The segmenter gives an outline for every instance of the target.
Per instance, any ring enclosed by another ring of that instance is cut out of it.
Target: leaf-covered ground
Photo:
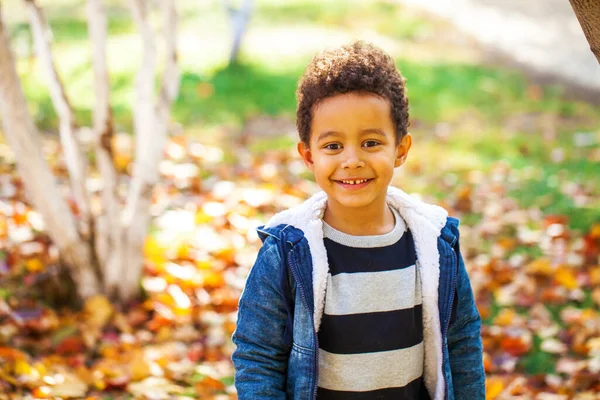
[[[234,160],[224,164],[222,151],[181,136],[170,141],[160,169],[164,179],[154,198],[155,227],[145,246],[146,266],[141,284],[147,295],[145,301],[116,310],[104,297],[89,298],[80,311],[58,310],[45,303],[44,289],[57,277],[57,250],[44,234],[42,218],[27,204],[22,186],[10,163],[4,163],[0,199],[0,274],[3,283],[0,295],[0,385],[0,398],[74,398],[102,399],[117,398],[163,399],[174,398],[235,398],[230,358],[237,303],[247,274],[260,244],[254,228],[275,212],[298,203],[316,190],[315,184],[303,177],[305,171],[299,159],[288,151],[269,151],[253,154],[239,147]],[[554,393],[560,398],[592,399],[600,390],[600,265],[600,223],[595,223],[587,232],[577,233],[569,229],[566,215],[546,215],[535,208],[521,208],[508,194],[510,184],[522,179],[507,163],[497,162],[489,173],[472,173],[460,177],[461,185],[430,181],[449,190],[443,204],[452,214],[477,213],[477,221],[463,225],[461,242],[480,311],[485,322],[482,332],[489,399],[510,395],[532,398],[540,393]],[[56,152],[48,155],[58,176],[63,176],[64,168]],[[47,146],[51,153],[59,148]]]

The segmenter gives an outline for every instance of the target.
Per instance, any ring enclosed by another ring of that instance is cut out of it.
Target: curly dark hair
[[[396,67],[392,57],[376,46],[362,41],[358,41],[332,50],[324,51],[316,55],[307,67],[298,84],[297,93],[297,126],[300,138],[305,143],[309,145],[313,108],[326,98],[339,94],[351,92],[358,92],[371,93],[389,101],[391,108],[391,117],[396,130],[396,141],[398,142],[406,135],[409,124],[408,101],[405,84],[406,80]]]

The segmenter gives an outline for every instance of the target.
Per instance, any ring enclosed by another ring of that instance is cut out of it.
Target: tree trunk
[[[78,295],[85,297],[98,293],[100,289],[99,281],[92,267],[91,253],[89,244],[80,238],[75,220],[59,191],[56,181],[47,164],[41,151],[38,132],[29,113],[7,37],[0,12],[0,109],[5,137],[17,160],[17,168],[27,190],[33,205],[43,216],[46,229],[57,246],[65,263],[78,284]]]
[[[242,39],[245,32],[253,10],[253,0],[243,0],[243,5],[237,8],[232,7],[231,0],[225,0],[225,6],[230,18],[232,33],[232,43],[229,61],[229,64],[234,64],[237,60]]]
[[[118,175],[113,160],[113,151],[112,147],[113,131],[112,111],[110,105],[110,82],[106,59],[106,48],[107,26],[106,15],[102,0],[88,0],[88,28],[92,51],[92,60],[96,100],[93,113],[95,143],[97,167],[103,179],[102,198],[103,208],[96,219],[94,235],[96,256],[103,268],[105,287],[115,287],[121,265],[115,262],[122,259],[123,245],[120,216],[121,208],[118,197],[117,190]],[[110,281],[105,280],[110,275]]]
[[[177,95],[180,81],[176,49],[176,26],[177,16],[173,0],[165,0],[161,2],[164,19],[162,26],[166,57],[158,99],[153,88],[157,68],[154,32],[148,20],[150,3],[145,0],[130,0],[132,13],[142,36],[143,56],[138,76],[137,99],[134,108],[134,126],[136,138],[136,155],[128,195],[122,207],[117,191],[118,174],[114,165],[112,143],[113,127],[109,90],[110,86],[106,58],[106,14],[101,0],[88,0],[88,23],[92,54],[96,100],[94,108],[94,128],[97,165],[104,184],[102,191],[102,206],[100,210],[91,210],[85,185],[86,179],[82,153],[77,139],[74,113],[54,63],[47,33],[49,29],[40,8],[36,6],[35,0],[25,0],[30,12],[30,22],[35,39],[38,54],[48,75],[52,100],[60,120],[60,134],[73,192],[88,229],[77,229],[77,221],[60,195],[56,182],[43,158],[38,141],[37,131],[29,114],[8,42],[0,20],[0,103],[6,138],[16,157],[20,175],[30,193],[34,207],[43,215],[48,233],[57,246],[77,286],[79,295],[84,298],[102,291],[114,300],[126,302],[137,297],[143,265],[143,246],[151,220],[151,210],[153,189],[159,178],[158,168],[166,141],[171,106]]]
[[[79,141],[76,136],[77,126],[74,113],[61,80],[55,67],[52,54],[49,34],[50,30],[41,9],[36,4],[34,0],[25,0],[29,13],[30,26],[33,34],[37,56],[42,61],[42,65],[47,75],[51,98],[55,109],[59,117],[60,125],[59,133],[75,201],[81,214],[80,223],[81,227],[80,231],[87,238],[90,233],[90,221],[91,215],[88,195],[85,185],[86,166]]]
[[[600,0],[569,0],[572,6],[590,46],[591,49],[600,64]]]
[[[179,71],[177,67],[176,40],[176,22],[177,16],[173,0],[166,0],[162,3],[164,19],[162,28],[165,42],[166,61],[161,81],[161,89],[157,101],[154,94],[154,78],[156,74],[156,60],[155,38],[148,21],[147,3],[143,0],[130,0],[131,9],[142,38],[143,55],[138,76],[138,96],[134,110],[134,123],[136,135],[135,159],[131,184],[122,218],[125,230],[124,239],[126,245],[122,260],[124,269],[119,281],[120,291],[129,297],[137,288],[143,265],[143,245],[151,220],[152,190],[159,177],[158,166],[163,156],[163,152],[167,137],[167,131],[170,113],[170,107],[177,95],[179,86]]]

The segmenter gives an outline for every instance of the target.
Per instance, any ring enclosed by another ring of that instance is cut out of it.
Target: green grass
[[[174,106],[173,115],[175,119],[182,121],[184,125],[205,124],[221,124],[233,122],[239,125],[243,124],[247,119],[257,115],[265,114],[269,115],[292,114],[295,109],[295,86],[300,71],[279,72],[271,71],[260,65],[245,65],[235,64],[202,76],[186,70],[182,76],[180,95]],[[204,86],[213,93],[209,96],[203,96],[200,92]]]
[[[555,373],[555,366],[557,359],[557,357],[551,354],[542,351],[540,347],[543,340],[536,335],[533,335],[533,342],[531,351],[519,360],[519,364],[527,374],[531,375],[540,374],[551,374]]]
[[[432,25],[425,20],[415,18],[413,14],[387,1],[332,0],[326,2],[314,0],[303,1],[291,0],[286,2],[274,1],[267,1],[259,2],[254,23],[303,24],[312,25],[316,24],[333,27],[372,29],[379,33],[397,38],[411,39],[426,34],[433,29]]]

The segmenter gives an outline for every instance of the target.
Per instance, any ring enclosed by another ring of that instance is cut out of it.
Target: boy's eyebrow
[[[317,141],[319,141],[330,136],[340,136],[340,133],[336,131],[326,131],[322,133],[321,133],[317,139]]]
[[[363,129],[360,134],[373,133],[383,136],[386,136],[385,132],[382,130],[378,128],[366,128],[368,129]]]
[[[382,130],[378,128],[369,128],[361,130],[361,135],[363,134],[372,133],[383,136],[386,136],[385,132]],[[326,131],[322,133],[321,133],[317,139],[317,141],[319,141],[330,136],[338,136],[342,135],[338,132],[336,131]]]

